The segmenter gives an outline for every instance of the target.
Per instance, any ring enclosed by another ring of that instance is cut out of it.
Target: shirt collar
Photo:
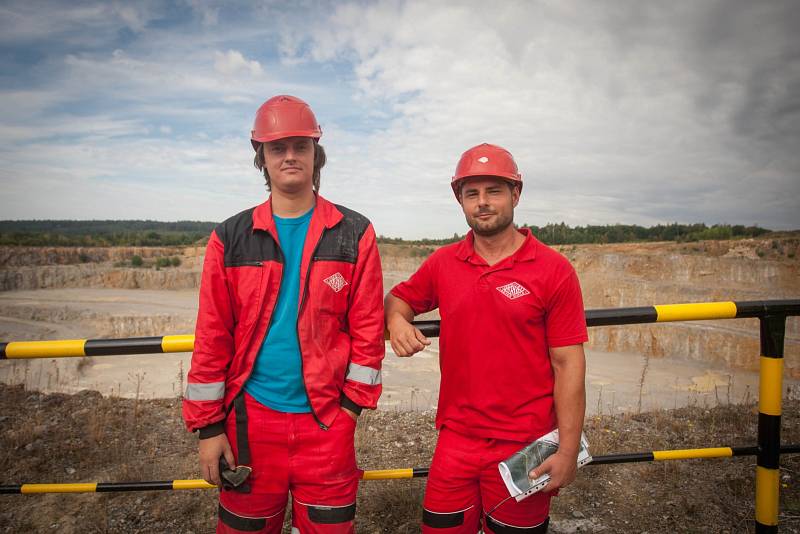
[[[316,204],[313,210],[312,220],[319,219],[323,226],[327,228],[332,228],[343,218],[343,214],[339,211],[335,205],[325,199],[316,192]],[[271,194],[269,199],[255,208],[253,215],[253,230],[265,230],[274,232],[276,229],[271,207]]]
[[[513,261],[518,262],[535,260],[537,250],[539,242],[532,234],[529,228],[524,227],[516,229],[526,238],[520,248],[509,258]],[[457,258],[463,261],[468,261],[479,257],[475,251],[474,246],[474,234],[471,229],[459,244],[456,253]]]

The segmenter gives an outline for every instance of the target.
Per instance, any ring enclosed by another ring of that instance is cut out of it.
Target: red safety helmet
[[[251,142],[255,150],[262,143],[288,137],[310,137],[318,140],[322,134],[321,129],[309,105],[304,101],[296,97],[288,95],[279,95],[269,99],[258,109],[251,134]]]
[[[455,174],[452,178],[451,186],[458,199],[459,182],[466,178],[476,176],[494,176],[502,178],[513,183],[522,189],[522,177],[511,153],[499,146],[485,143],[471,148],[463,153],[456,167]]]

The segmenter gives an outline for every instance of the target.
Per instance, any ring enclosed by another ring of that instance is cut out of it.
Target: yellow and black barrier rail
[[[788,300],[740,301],[671,304],[640,307],[585,310],[587,325],[591,327],[604,326],[683,321],[763,317],[768,315],[775,316],[800,315],[800,299]],[[186,334],[135,338],[0,342],[0,359],[50,358],[188,352],[193,351],[194,335]],[[437,337],[440,332],[440,321],[415,321],[415,325],[428,337]]]
[[[169,335],[163,336],[111,339],[92,339],[4,342],[0,342],[0,359],[52,358],[69,357],[102,356],[182,352],[193,352],[194,335]]]
[[[780,454],[787,453],[780,443],[784,343],[786,317],[800,315],[800,299],[786,300],[737,301],[673,304],[626,308],[585,310],[587,325],[591,327],[633,324],[704,320],[747,318],[758,318],[760,323],[760,366],[758,436],[758,447],[746,449],[757,456],[756,482],[755,530],[758,534],[777,533],[779,505],[779,476]],[[194,335],[115,339],[0,342],[0,359],[73,357],[182,352],[192,352],[194,343]],[[437,337],[440,332],[440,321],[419,321],[414,323],[427,337]],[[133,489],[111,490],[112,484],[89,484],[83,491],[132,491]],[[172,481],[159,483],[169,486],[160,489],[175,489],[188,481]],[[679,459],[656,456],[670,456],[667,451],[654,451],[652,460]],[[730,452],[722,451],[707,453],[728,456],[735,455],[732,448]],[[8,487],[19,489],[0,493],[20,493],[25,485]],[[144,489],[141,485],[146,483],[137,483],[134,489]],[[637,461],[652,461],[646,457]]]
[[[213,489],[217,487],[201,479],[186,479],[182,480],[138,482],[98,483],[53,483],[0,485],[0,494],[88,493],[184,490]],[[691,449],[668,450],[599,456],[594,457],[589,466],[610,464],[678,460],[723,458],[739,456],[752,456],[758,454],[758,447],[722,447]],[[429,468],[402,468],[400,469],[376,470],[363,471],[362,480],[384,480],[428,477]],[[800,445],[787,445],[780,448],[781,454],[791,454],[800,453]]]

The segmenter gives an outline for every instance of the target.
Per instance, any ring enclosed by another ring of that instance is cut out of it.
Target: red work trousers
[[[443,427],[440,432],[430,470],[423,505],[423,520],[422,533],[427,534],[475,534],[482,527],[486,533],[499,534],[511,533],[528,534],[540,534],[547,532],[550,499],[551,495],[539,492],[519,502],[511,498],[495,509],[509,494],[499,474],[498,463],[528,444],[524,442],[468,437]]]
[[[292,531],[302,534],[349,534],[354,532],[353,522],[357,489],[361,474],[356,465],[354,446],[354,434],[356,423],[346,412],[340,411],[332,426],[324,431],[310,413],[287,413],[275,411],[261,404],[245,393],[246,420],[252,471],[246,482],[250,489],[249,493],[232,490],[221,490],[217,534],[236,534],[244,532],[277,534],[281,532],[288,493],[292,494]],[[238,462],[236,416],[233,410],[226,421],[226,432]]]

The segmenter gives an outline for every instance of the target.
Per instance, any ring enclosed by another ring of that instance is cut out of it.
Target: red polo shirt
[[[554,380],[548,348],[579,344],[588,341],[581,291],[576,273],[566,258],[533,237],[528,229],[520,229],[526,240],[513,255],[490,267],[474,250],[472,231],[462,241],[441,248],[432,254],[409,280],[394,287],[390,293],[409,304],[416,315],[439,308],[441,317],[440,350],[441,383],[436,423],[437,428],[445,426],[463,434],[479,437],[523,441],[531,441],[556,427],[553,397]]]

